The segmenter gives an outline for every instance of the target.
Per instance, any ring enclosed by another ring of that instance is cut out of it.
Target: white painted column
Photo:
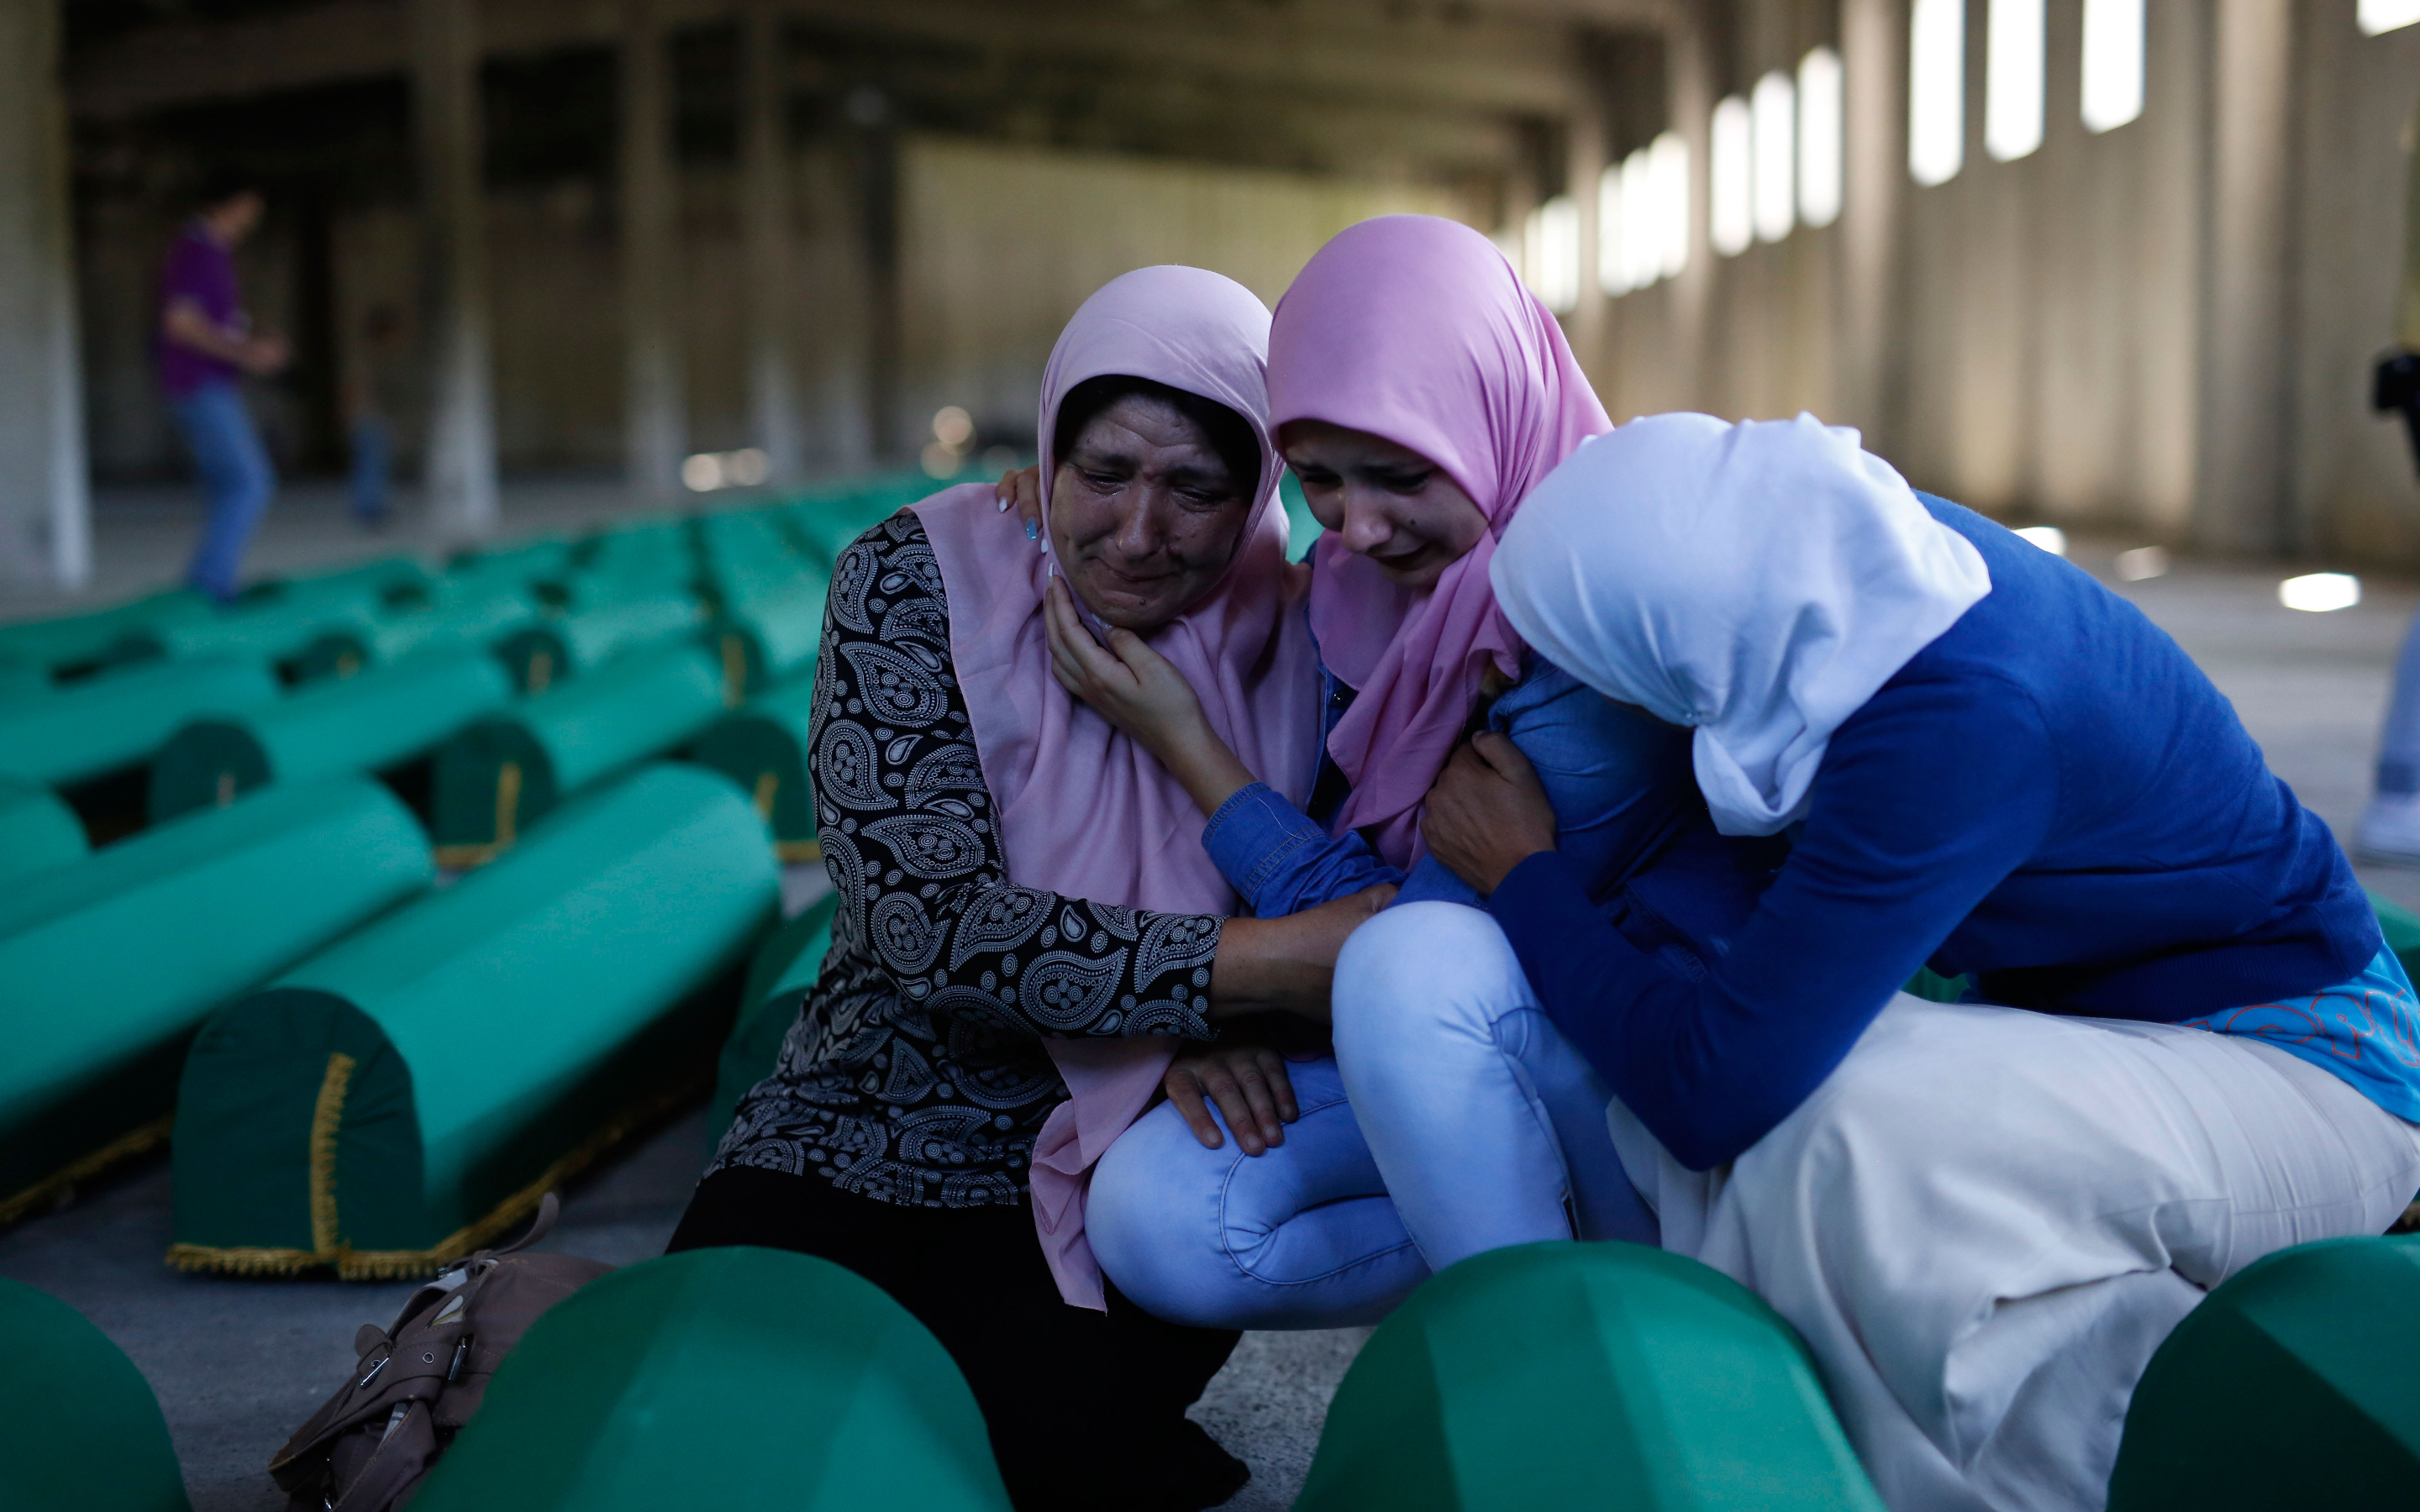
[[[87,474],[76,316],[64,99],[58,76],[62,0],[0,0],[0,577],[81,588],[91,571]]]
[[[2288,316],[2288,265],[2292,126],[2293,8],[2270,0],[2218,0],[2211,16],[2209,198],[2203,213],[2209,256],[2197,434],[2195,536],[2221,550],[2269,553],[2288,548],[2288,534],[2287,409],[2293,367]]]
[[[668,499],[678,491],[678,470],[688,445],[676,301],[677,182],[671,154],[671,105],[664,31],[656,0],[625,0],[622,14],[619,91],[620,140],[620,247],[623,268],[626,368],[625,447],[627,486],[640,499]]]
[[[428,288],[427,328],[432,386],[423,471],[433,531],[442,541],[473,540],[491,535],[500,521],[485,218],[481,188],[482,135],[478,73],[479,51],[474,0],[411,0],[409,9],[424,267]]]
[[[793,352],[796,262],[793,253],[784,60],[779,0],[750,0],[742,21],[741,57],[743,86],[742,199],[750,309],[748,395],[752,434],[768,459],[769,482],[779,487],[794,486],[803,478],[804,443]]]

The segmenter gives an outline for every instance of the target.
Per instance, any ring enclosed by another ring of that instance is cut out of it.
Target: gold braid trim
[[[334,1252],[339,1246],[335,1181],[338,1143],[344,1103],[356,1059],[341,1052],[332,1052],[314,1111],[308,1148],[309,1211],[314,1245],[318,1252]]]
[[[775,848],[777,859],[784,864],[807,864],[820,862],[824,856],[819,839],[809,839],[804,841],[778,841]]]
[[[709,1086],[710,1070],[685,1077],[664,1091],[637,1100],[552,1164],[532,1182],[504,1198],[488,1213],[424,1250],[355,1250],[339,1242],[316,1251],[261,1247],[216,1247],[178,1242],[168,1247],[165,1261],[178,1271],[240,1275],[287,1276],[334,1265],[341,1280],[425,1279],[451,1261],[503,1238],[534,1213],[546,1193],[570,1179],[635,1130],[690,1100]],[[321,1242],[315,1211],[315,1243]]]
[[[433,847],[433,859],[440,868],[457,871],[471,870],[486,865],[502,854],[504,848],[493,844],[468,843],[460,844],[440,845]]]
[[[173,1112],[143,1124],[93,1151],[75,1160],[50,1176],[0,1201],[0,1227],[8,1227],[70,1194],[72,1188],[121,1161],[148,1150],[168,1138],[173,1125]]]

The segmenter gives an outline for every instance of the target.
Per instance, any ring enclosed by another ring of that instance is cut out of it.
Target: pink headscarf
[[[1101,903],[1165,912],[1232,915],[1237,900],[1201,845],[1202,813],[1156,759],[1060,687],[1051,673],[1043,607],[1053,563],[1047,528],[1056,417],[1066,393],[1085,379],[1112,374],[1148,378],[1224,405],[1252,424],[1263,453],[1260,484],[1235,557],[1203,600],[1147,639],[1194,687],[1212,726],[1254,775],[1299,805],[1310,793],[1316,748],[1315,656],[1298,611],[1307,576],[1286,563],[1286,517],[1273,506],[1280,464],[1268,437],[1264,367],[1269,315],[1249,289],[1209,270],[1164,265],[1125,273],[1092,295],[1064,328],[1045,372],[1039,427],[1045,550],[1027,541],[1016,514],[998,512],[991,485],[962,485],[918,504],[949,597],[951,650],[1014,883]],[[1052,1111],[1038,1140],[1030,1175],[1037,1229],[1064,1300],[1098,1310],[1105,1306],[1100,1273],[1083,1235],[1084,1196],[1092,1165],[1145,1107],[1175,1050],[1168,1038],[1047,1040],[1072,1099]]]
[[[1358,697],[1328,736],[1327,749],[1353,787],[1335,822],[1337,833],[1376,825],[1377,848],[1393,864],[1408,867],[1424,853],[1418,827],[1419,808],[1469,720],[1489,663],[1517,678],[1522,642],[1497,608],[1487,571],[1496,545],[1525,496],[1584,440],[1613,428],[1553,317],[1485,237],[1452,221],[1401,214],[1359,223],[1336,236],[1312,257],[1278,304],[1271,334],[1268,379],[1272,429],[1304,418],[1376,434],[1440,465],[1487,516],[1490,531],[1428,591],[1404,591],[1329,532],[1317,542],[1309,618],[1323,660]]]

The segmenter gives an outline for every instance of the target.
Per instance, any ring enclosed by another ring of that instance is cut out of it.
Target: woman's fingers
[[[1283,1056],[1274,1049],[1260,1047],[1254,1053],[1264,1074],[1277,1115],[1281,1123],[1290,1123],[1297,1120],[1300,1115],[1299,1108],[1286,1068],[1287,1063]],[[1280,1143],[1283,1135],[1280,1130]]]
[[[1270,1143],[1269,1131],[1275,1124],[1274,1112],[1267,1097],[1265,1084],[1247,1062],[1239,1066],[1232,1058],[1212,1055],[1201,1070],[1202,1084],[1235,1136],[1240,1149],[1249,1156],[1260,1156]]]
[[[1519,786],[1536,788],[1541,786],[1532,764],[1512,740],[1499,733],[1489,731],[1477,733],[1470,742],[1470,748],[1488,768],[1503,779]]]
[[[1187,1065],[1181,1063],[1171,1067],[1164,1080],[1164,1088],[1201,1143],[1207,1149],[1217,1149],[1223,1146],[1223,1137],[1205,1103],[1201,1083],[1194,1071]]]

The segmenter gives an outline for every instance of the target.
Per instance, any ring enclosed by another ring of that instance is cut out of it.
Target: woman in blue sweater
[[[1593,895],[1557,850],[1552,819],[1520,753],[1482,734],[1430,794],[1423,829],[1433,852],[1484,897],[1485,914],[1434,903],[1389,910],[1355,933],[1337,967],[1338,1020],[1393,1008],[1404,1055],[1453,1055],[1454,1002],[1518,981],[1606,1081],[1614,1141],[1668,1249],[1694,1255],[1757,1289],[1806,1335],[1861,1456],[1894,1509],[2101,1506],[2132,1387],[2155,1347],[2207,1289],[2267,1252],[2308,1240],[2384,1230],[2420,1184],[2420,1038],[2411,990],[2332,837],[2274,776],[2224,699],[2166,635],[2083,573],[1958,506],[1918,495],[1845,430],[1673,415],[1636,422],[1582,448],[1532,496],[1492,563],[1500,604],[1526,641],[1606,697],[1691,732],[1693,765],[1719,840],[1760,865],[1704,868],[1687,845],[1613,895]],[[1519,1179],[1439,1153],[1418,1170],[1388,1165],[1382,1129],[1432,1119],[1432,1109],[1381,1105],[1354,1093],[1391,1191]],[[1926,1003],[1897,989],[1920,964],[1972,983],[1961,1004]]]

